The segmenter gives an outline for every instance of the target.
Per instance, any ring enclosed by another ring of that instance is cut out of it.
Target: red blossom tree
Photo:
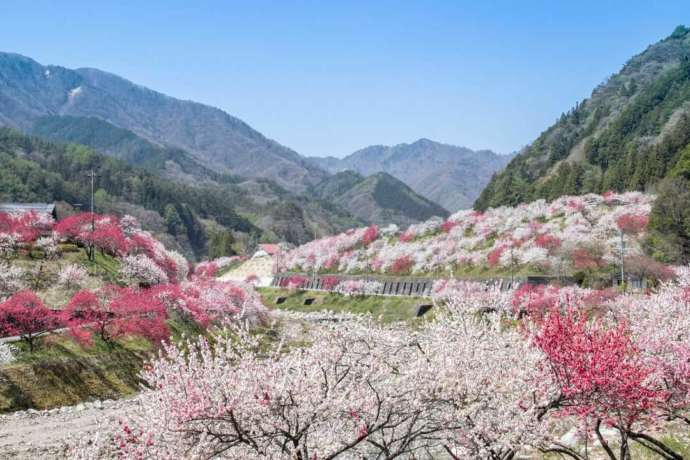
[[[414,263],[413,259],[409,256],[405,255],[399,257],[395,259],[390,269],[391,273],[402,273],[406,272],[410,270]]]
[[[31,291],[22,291],[17,293],[4,302],[0,304],[0,332],[5,336],[10,336],[17,335],[28,344],[30,351],[34,350],[36,339],[40,336],[60,326],[61,323],[59,315],[45,306],[43,302]]]
[[[370,225],[365,231],[362,237],[362,243],[365,247],[366,246],[370,244],[374,241],[375,241],[378,236],[378,227],[375,225]]]
[[[338,278],[334,276],[327,276],[323,278],[323,283],[322,285],[324,290],[333,290],[340,282],[339,278]]]
[[[286,287],[289,289],[299,289],[305,286],[309,281],[307,277],[299,275],[293,275],[288,277],[281,280],[281,287]]]
[[[637,234],[643,231],[647,226],[650,218],[646,215],[638,214],[623,214],[616,219],[616,223],[618,227],[623,233],[628,234]]]
[[[167,318],[166,306],[158,295],[160,291],[154,289],[144,290],[129,288],[122,288],[110,285],[105,287],[96,293],[89,291],[79,291],[71,300],[63,313],[65,319],[69,327],[71,335],[82,344],[89,345],[93,343],[93,334],[97,335],[111,347],[115,340],[124,336],[137,336],[145,338],[155,343],[165,340],[169,335],[169,331],[165,322]]]
[[[215,262],[205,262],[197,265],[194,270],[193,274],[197,277],[202,278],[208,278],[206,279],[214,278],[218,272],[219,268]]]
[[[535,244],[540,247],[546,249],[550,253],[551,253],[560,247],[562,243],[560,239],[554,236],[546,234],[539,234],[535,239]]]
[[[112,216],[106,216],[93,213],[81,213],[64,218],[58,222],[55,227],[55,231],[62,237],[72,242],[88,248],[92,247],[100,250],[105,253],[120,256],[125,255],[128,251],[128,241],[124,233],[121,228],[118,217]]]
[[[160,300],[169,312],[178,312],[183,319],[191,318],[196,323],[205,328],[209,325],[211,319],[203,304],[199,299],[199,290],[188,287],[184,290],[179,284],[168,284],[166,285],[160,285],[149,288],[150,295]]]
[[[506,248],[507,247],[502,245],[494,249],[488,253],[487,258],[487,263],[489,267],[493,267],[497,265],[499,262],[502,254]]]
[[[446,220],[441,226],[443,232],[448,233],[456,226],[459,225],[459,222],[450,220]]]
[[[128,249],[127,239],[117,223],[113,222],[109,222],[106,224],[102,224],[96,227],[92,235],[89,235],[86,239],[86,241],[92,242],[95,247],[103,252],[113,255],[120,256],[126,254]]]
[[[0,233],[5,233],[18,236],[18,241],[25,243],[30,243],[34,241],[41,235],[50,232],[52,226],[52,222],[50,218],[43,217],[34,211],[17,214],[0,213]]]
[[[414,236],[412,233],[405,231],[407,232],[403,232],[399,237],[399,241],[402,242],[409,242],[413,240]]]
[[[600,251],[595,248],[580,247],[573,250],[570,254],[573,266],[576,270],[594,270],[603,267],[604,263]]]
[[[551,406],[556,416],[577,416],[593,428],[596,435],[610,459],[629,459],[629,442],[633,440],[656,452],[661,451],[669,455],[664,458],[681,458],[660,441],[645,432],[662,413],[667,394],[666,390],[651,379],[654,369],[646,363],[633,341],[626,323],[622,322],[614,326],[607,326],[601,320],[590,321],[582,311],[576,308],[569,308],[564,313],[554,308],[539,324],[532,343],[545,354],[545,362],[541,369],[547,374],[543,380],[556,385],[559,396]],[[615,428],[620,434],[620,457],[616,456],[600,429],[602,424]]]

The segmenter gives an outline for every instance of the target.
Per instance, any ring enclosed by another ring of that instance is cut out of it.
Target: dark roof
[[[11,214],[22,213],[33,211],[42,214],[48,214],[52,215],[55,211],[55,204],[41,203],[0,203],[0,213],[7,213]]]

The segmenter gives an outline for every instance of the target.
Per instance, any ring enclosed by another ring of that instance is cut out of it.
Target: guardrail
[[[288,278],[295,276],[305,277],[309,281],[300,289],[323,291],[332,291],[336,289],[327,289],[326,278],[336,278],[341,282],[350,280],[373,281],[379,282],[384,286],[376,295],[405,296],[426,297],[430,296],[434,282],[447,277],[398,277],[367,275],[314,274],[295,272],[284,272],[273,276],[270,286],[275,288],[284,287]],[[561,277],[560,278],[544,276],[528,276],[526,277],[502,278],[494,278],[482,280],[466,280],[483,282],[490,287],[497,287],[502,290],[509,290],[524,283],[536,285],[557,283],[562,284],[574,284],[574,279]]]

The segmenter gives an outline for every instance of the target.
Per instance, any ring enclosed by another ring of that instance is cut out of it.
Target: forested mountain
[[[207,253],[210,244],[221,234],[232,233],[231,239],[238,240],[232,250],[241,250],[250,240],[255,242],[260,238],[267,240],[284,240],[297,244],[362,223],[357,219],[329,204],[296,196],[272,183],[261,180],[243,180],[237,183],[224,183],[212,182],[188,185],[161,177],[143,169],[131,166],[118,159],[101,155],[86,147],[74,144],[60,145],[23,135],[10,129],[0,127],[0,201],[62,201],[72,204],[88,204],[90,198],[86,173],[93,168],[99,176],[97,180],[96,207],[98,212],[136,215],[147,229],[154,231],[167,243],[183,250],[187,255],[200,257]]]
[[[218,109],[194,102],[179,100],[135,84],[118,76],[94,69],[82,69],[72,70],[57,66],[44,66],[29,58],[15,54],[0,53],[0,124],[30,132],[42,117],[60,115],[97,118],[130,131],[157,145],[184,149],[202,163],[219,171],[250,177],[270,178],[286,189],[301,192],[324,178],[326,173],[308,162],[297,153],[265,137],[242,121]]]
[[[140,167],[177,182],[214,189],[219,186],[239,214],[251,218],[253,223],[268,233],[269,239],[278,239],[298,244],[318,236],[335,232],[364,223],[339,207],[309,195],[299,195],[284,189],[269,179],[248,179],[226,173],[219,173],[201,164],[183,149],[158,146],[125,129],[118,128],[102,120],[89,117],[52,116],[39,118],[33,127],[33,133],[43,138],[59,142],[69,142],[87,145],[99,151],[121,159],[133,166]]]
[[[126,129],[120,128],[100,119],[92,117],[52,116],[39,117],[31,128],[31,133],[46,140],[62,143],[66,142],[85,145],[93,148],[100,152],[120,159],[134,166],[138,166],[164,176],[185,181],[202,181],[218,179],[225,181],[232,180],[232,176],[226,174],[222,176],[202,164],[182,149],[157,145],[141,137]]]
[[[618,73],[612,76],[594,90],[591,97],[579,103],[539,136],[535,141],[511,161],[509,165],[492,179],[475,204],[476,209],[505,205],[511,205],[540,198],[553,199],[562,195],[613,190],[654,190],[661,179],[671,176],[687,174],[690,168],[690,29],[680,25],[670,36],[648,48],[628,61]]]
[[[475,151],[462,147],[438,143],[427,139],[421,139],[413,143],[390,146],[369,146],[341,159],[331,157],[310,159],[317,165],[333,173],[346,170],[352,170],[366,176],[380,172],[385,172],[404,182],[419,194],[451,211],[469,208],[495,172],[504,167],[511,157],[496,154],[488,150]]]
[[[437,204],[417,194],[409,187],[399,180],[386,173],[378,173],[365,177],[353,171],[344,171],[326,179],[312,189],[316,196],[339,205],[360,219],[381,225],[393,223],[403,226],[426,220],[434,216],[445,217],[449,215],[448,211]]]

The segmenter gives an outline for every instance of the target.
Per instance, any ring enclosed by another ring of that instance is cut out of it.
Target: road
[[[135,409],[138,403],[136,399],[125,399],[116,401],[98,401],[46,411],[22,411],[0,416],[0,459],[68,459],[67,440],[71,439],[77,440],[87,434],[95,431],[100,423],[107,424],[116,424],[118,419],[130,411]]]

